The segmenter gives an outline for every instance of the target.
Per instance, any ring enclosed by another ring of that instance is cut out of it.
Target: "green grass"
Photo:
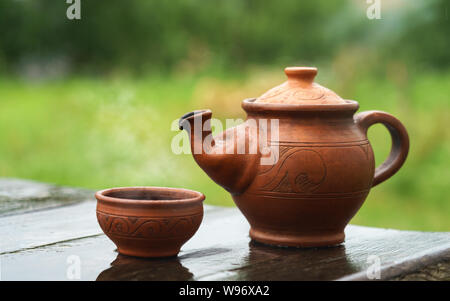
[[[212,108],[215,117],[245,117],[239,105],[242,99],[260,94],[284,80],[284,75],[277,70],[254,70],[247,74],[216,76],[209,75],[160,77],[152,76],[135,80],[124,78],[99,79],[93,78],[73,78],[68,80],[36,83],[4,78],[0,79],[0,176],[26,178],[66,185],[99,189],[116,186],[144,185],[186,187],[204,192],[209,204],[233,206],[229,195],[207,177],[195,163],[190,155],[176,155],[171,152],[171,138],[179,132],[171,130],[171,124],[184,113],[195,109]],[[362,225],[406,229],[445,231],[450,230],[450,107],[450,74],[414,74],[404,81],[401,74],[396,77],[356,74],[344,78],[325,70],[317,80],[344,97],[359,100],[361,110],[382,110],[392,113],[404,123],[410,133],[411,151],[405,166],[392,178],[372,190],[364,205],[351,223]],[[375,151],[378,165],[389,153],[390,139],[386,130],[377,124],[368,133]]]

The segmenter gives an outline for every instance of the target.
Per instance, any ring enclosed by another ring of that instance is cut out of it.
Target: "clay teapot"
[[[292,67],[284,69],[288,78],[286,82],[270,90],[257,99],[246,99],[241,104],[247,115],[246,122],[213,137],[211,133],[211,110],[192,111],[179,119],[180,129],[185,129],[190,136],[192,154],[198,165],[217,183],[230,192],[234,201],[251,226],[250,237],[259,242],[278,246],[311,247],[338,245],[344,241],[344,228],[362,205],[371,188],[391,177],[403,164],[409,151],[409,138],[406,130],[399,120],[387,113],[379,111],[368,111],[354,114],[360,108],[356,101],[342,99],[334,92],[314,82],[317,68]],[[373,150],[367,138],[367,128],[376,123],[381,123],[388,129],[392,138],[392,149],[387,159],[375,169]]]

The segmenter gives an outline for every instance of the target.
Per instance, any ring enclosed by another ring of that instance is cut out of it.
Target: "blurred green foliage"
[[[185,63],[195,67],[216,65],[239,69],[254,64],[274,64],[315,63],[332,58],[344,48],[353,45],[360,45],[383,56],[408,60],[412,63],[437,68],[449,68],[450,31],[447,0],[424,0],[416,1],[398,0],[382,1],[382,20],[369,20],[366,16],[367,4],[363,1],[341,1],[319,0],[309,1],[287,0],[268,1],[252,0],[173,0],[169,1],[153,0],[81,0],[81,20],[68,20],[65,13],[69,5],[66,1],[44,0],[0,0],[0,65],[3,70],[15,71],[30,60],[46,62],[59,58],[68,62],[72,72],[104,73],[126,70],[131,73],[166,72]]]
[[[232,205],[230,196],[206,176],[189,155],[174,155],[171,150],[171,139],[177,134],[176,121],[179,116],[194,109],[211,108],[217,118],[245,118],[239,103],[245,98],[259,95],[285,80],[281,69],[288,65],[314,65],[319,67],[318,82],[330,88],[343,97],[357,100],[362,110],[382,110],[392,113],[404,123],[410,135],[411,149],[406,164],[393,178],[372,190],[366,202],[352,223],[374,226],[424,230],[449,230],[450,226],[450,68],[450,8],[447,0],[398,0],[382,1],[382,20],[369,20],[366,16],[366,1],[295,0],[262,1],[252,0],[158,0],[81,0],[81,20],[67,20],[65,1],[45,0],[0,0],[0,177],[21,177],[67,185],[98,189],[115,186],[145,185],[187,187],[204,192],[209,204]],[[369,135],[379,165],[386,157],[390,147],[390,136],[381,125],[370,128]]]
[[[207,197],[206,203],[218,205],[233,205],[230,195],[206,176],[189,154],[176,155],[171,150],[172,138],[178,134],[177,117],[194,109],[211,108],[215,117],[245,118],[240,106],[243,95],[254,96],[255,91],[263,91],[285,80],[281,70],[277,68],[272,71],[254,71],[238,78],[197,76],[189,77],[154,76],[131,80],[123,79],[76,79],[30,84],[21,81],[2,79],[0,86],[1,109],[0,114],[0,176],[30,178],[59,184],[101,189],[106,187],[142,185],[184,187],[202,191]],[[450,109],[448,103],[450,74],[442,75],[411,74],[405,82],[402,75],[388,70],[383,77],[363,75],[357,72],[345,79],[339,77],[340,70],[324,70],[317,80],[344,95],[350,95],[360,102],[361,110],[384,110],[393,114],[404,123],[410,135],[411,147],[407,162],[395,176],[372,190],[364,205],[352,222],[358,224],[392,228],[444,231],[449,229],[450,204],[449,199]],[[375,150],[377,165],[389,155],[390,139],[386,129],[379,124],[369,130],[369,138]],[[233,110],[223,110],[226,102]],[[215,90],[212,95],[205,87]]]

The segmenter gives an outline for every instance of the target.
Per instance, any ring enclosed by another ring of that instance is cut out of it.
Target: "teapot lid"
[[[314,79],[317,74],[317,68],[311,67],[288,67],[283,70],[287,76],[287,81],[271,89],[256,99],[255,103],[291,104],[319,105],[324,104],[344,104],[348,103],[334,92],[314,82]]]

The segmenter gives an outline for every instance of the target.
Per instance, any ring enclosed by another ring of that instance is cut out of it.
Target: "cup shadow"
[[[96,279],[98,281],[184,281],[193,279],[193,274],[185,267],[181,264],[180,260],[176,257],[156,259],[149,259],[139,258],[118,254],[115,260],[111,263],[111,267],[101,272]]]

